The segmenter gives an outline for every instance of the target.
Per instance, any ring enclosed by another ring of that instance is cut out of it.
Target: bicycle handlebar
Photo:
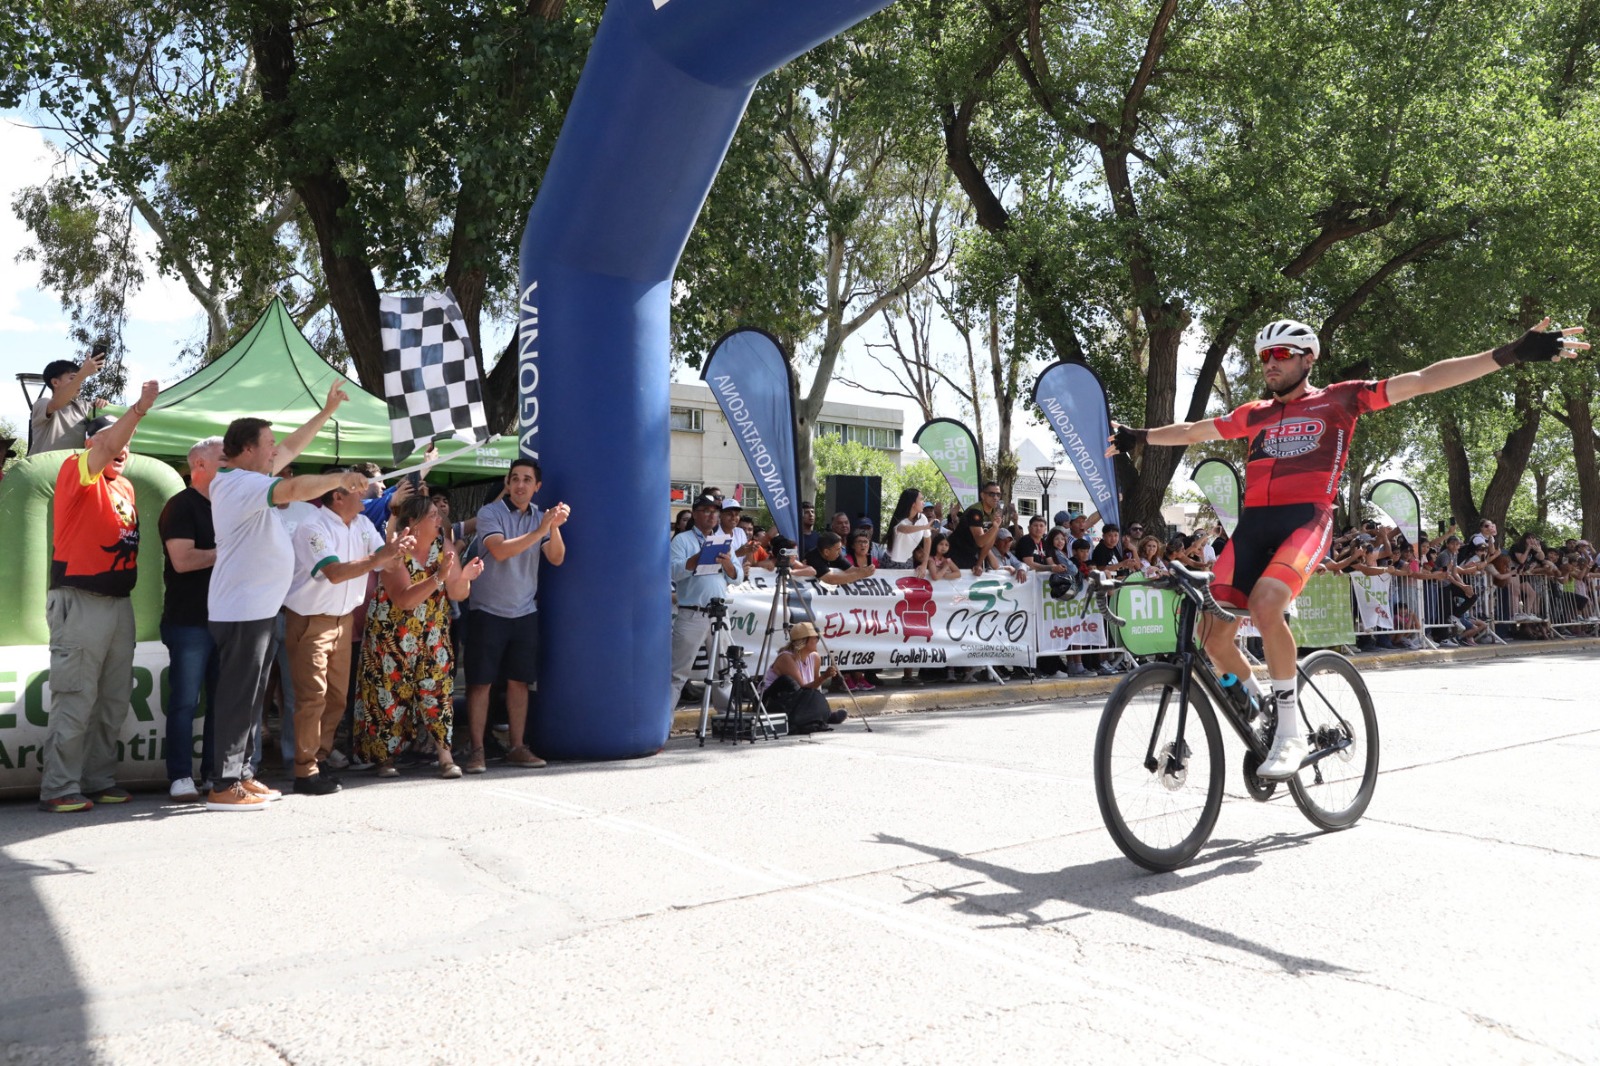
[[[1225,621],[1236,621],[1244,617],[1218,603],[1211,593],[1210,585],[1215,575],[1210,572],[1191,570],[1175,562],[1169,564],[1169,572],[1164,575],[1142,580],[1139,585],[1147,588],[1172,590],[1190,599],[1205,612]],[[1097,608],[1110,622],[1120,628],[1127,622],[1110,609],[1110,594],[1129,585],[1129,581],[1113,578],[1099,571],[1092,571],[1090,577]]]

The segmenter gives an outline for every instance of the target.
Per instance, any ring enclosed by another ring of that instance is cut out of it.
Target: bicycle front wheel
[[[1312,823],[1325,830],[1338,830],[1354,824],[1366,810],[1376,786],[1379,762],[1379,735],[1375,710],[1369,693],[1356,667],[1339,653],[1325,650],[1314,653],[1301,662],[1298,703],[1312,752],[1349,741],[1344,748],[1302,769],[1287,782],[1295,802]]]
[[[1153,872],[1173,871],[1194,857],[1210,836],[1221,808],[1225,770],[1222,742],[1216,719],[1202,686],[1192,684],[1183,741],[1178,742],[1180,668],[1170,664],[1149,664],[1133,672],[1112,694],[1103,713],[1095,743],[1095,785],[1102,818],[1116,845],[1131,861]]]

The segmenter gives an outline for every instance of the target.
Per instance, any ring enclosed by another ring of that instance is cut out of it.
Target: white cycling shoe
[[[1267,757],[1256,771],[1256,776],[1264,780],[1281,781],[1294,777],[1309,752],[1308,745],[1303,738],[1296,736],[1285,738],[1275,738]]]

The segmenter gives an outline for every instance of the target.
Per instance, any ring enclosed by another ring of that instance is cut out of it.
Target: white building
[[[1044,514],[1048,523],[1059,511],[1091,513],[1093,509],[1087,502],[1090,497],[1083,483],[1070,463],[1063,458],[1055,462],[1030,440],[1024,438],[1016,445],[1017,475],[1013,488],[1013,502],[1023,518],[1036,514]],[[1037,468],[1053,466],[1055,471],[1048,490],[1048,510],[1046,505],[1044,484],[1035,472]]]
[[[708,484],[730,495],[736,486],[742,486],[741,506],[750,511],[762,506],[752,475],[732,431],[709,388],[700,382],[675,382],[670,385],[670,466],[669,519],[691,502]],[[814,435],[832,434],[879,449],[900,464],[904,416],[901,410],[827,401],[813,428]]]

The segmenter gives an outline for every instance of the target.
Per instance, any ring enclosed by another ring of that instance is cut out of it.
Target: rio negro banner
[[[978,503],[981,474],[980,458],[974,436],[964,424],[955,420],[941,417],[925,422],[913,437],[913,443],[924,451],[939,470],[962,507],[969,508]]]
[[[1321,573],[1310,576],[1304,589],[1295,601],[1296,611],[1289,624],[1298,646],[1320,648],[1354,644],[1355,636],[1351,599],[1352,595],[1350,576],[1342,573]]]
[[[715,345],[702,373],[725,416],[780,534],[798,543],[800,532],[800,509],[796,489],[798,485],[793,407],[786,359],[775,338],[756,329],[738,329],[726,335]]]
[[[1121,525],[1119,496],[1112,458],[1105,457],[1110,431],[1110,421],[1104,386],[1091,369],[1079,363],[1059,362],[1046,369],[1035,382],[1033,399],[1043,412],[1090,496],[1103,522]]]

